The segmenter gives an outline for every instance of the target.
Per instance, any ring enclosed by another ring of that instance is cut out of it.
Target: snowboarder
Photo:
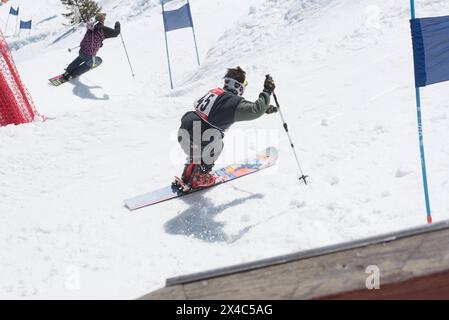
[[[121,30],[120,21],[115,23],[114,29],[104,26],[106,15],[105,13],[98,13],[95,17],[95,23],[87,23],[87,31],[80,45],[79,55],[66,69],[66,71],[63,76],[64,80],[68,81],[85,73],[100,64],[102,60],[98,57],[96,55],[99,50],[103,45],[103,40],[110,38],[114,38],[120,35]]]
[[[215,162],[220,155],[223,147],[222,139],[226,130],[235,122],[254,120],[265,114],[270,114],[278,111],[276,107],[270,105],[270,98],[275,88],[275,84],[271,76],[267,76],[264,84],[264,88],[255,102],[250,102],[244,99],[243,95],[247,84],[245,71],[239,67],[228,69],[224,79],[224,87],[211,90],[205,95],[194,103],[195,110],[185,113],[181,120],[181,125],[178,132],[178,141],[188,157],[181,178],[177,178],[173,183],[173,187],[185,191],[207,187],[216,183],[218,178],[211,173]]]

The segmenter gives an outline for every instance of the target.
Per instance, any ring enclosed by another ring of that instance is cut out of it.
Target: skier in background
[[[214,163],[220,155],[223,147],[222,139],[226,130],[235,122],[254,120],[265,114],[277,113],[277,108],[270,105],[270,98],[275,88],[275,84],[272,78],[268,75],[264,83],[264,88],[255,102],[250,102],[244,99],[243,95],[247,84],[245,71],[238,67],[236,68],[228,69],[224,79],[224,86],[210,91],[194,103],[195,110],[185,113],[181,120],[181,124],[178,134],[178,140],[183,150],[187,155],[187,159],[181,179],[177,178],[173,183],[173,187],[183,191],[191,189],[198,189],[210,186],[216,183],[217,177],[211,173]],[[203,141],[204,133],[213,129],[217,134],[209,141],[210,132],[206,136],[207,141]],[[194,127],[200,125],[201,138],[196,137]]]
[[[121,30],[120,22],[116,21],[114,29],[104,26],[106,15],[105,13],[98,13],[95,17],[95,23],[87,23],[87,31],[80,45],[79,56],[66,68],[66,72],[64,74],[64,78],[68,81],[85,73],[91,69],[97,66],[102,62],[101,58],[96,56],[99,50],[103,45],[103,40],[110,38],[115,38],[120,34]]]

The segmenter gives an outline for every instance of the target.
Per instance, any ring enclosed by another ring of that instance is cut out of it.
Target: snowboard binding
[[[175,180],[173,181],[171,186],[173,191],[174,192],[175,192],[179,195],[181,195],[188,192],[192,190],[192,188],[190,184],[189,183],[185,183],[181,178],[175,176]]]
[[[192,174],[190,181],[186,183],[183,179],[175,176],[175,180],[173,181],[171,186],[173,191],[180,195],[187,193],[191,191],[195,191],[207,188],[219,183],[223,182],[222,178],[215,175],[204,175]],[[203,177],[207,177],[207,180],[202,180]]]

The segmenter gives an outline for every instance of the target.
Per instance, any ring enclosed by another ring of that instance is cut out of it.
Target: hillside
[[[11,36],[13,29],[6,33],[17,65],[39,111],[53,119],[46,122],[0,128],[0,298],[135,298],[162,286],[166,278],[390,232],[425,223],[415,110],[408,2],[386,1],[373,5],[369,0],[191,0],[202,65],[196,66],[191,31],[186,29],[169,34],[176,90],[169,90],[160,0],[98,0],[108,14],[106,24],[121,20],[123,34],[137,77],[132,78],[120,38],[106,41],[99,54],[104,60],[103,66],[60,88],[49,87],[46,79],[61,72],[76,55],[66,50],[79,44],[84,31],[81,27],[71,32],[60,15],[65,10],[58,0],[21,0],[21,6],[38,23],[30,36],[25,32],[20,39]],[[175,140],[180,118],[205,91],[220,85],[226,68],[238,65],[247,71],[249,82],[246,99],[256,99],[266,73],[272,74],[277,84],[277,92],[306,174],[310,176],[310,185],[304,186],[296,179],[297,169],[278,116],[266,116],[258,121],[236,124],[226,137],[224,154],[217,165],[244,158],[268,146],[280,148],[279,165],[262,173],[175,201],[131,212],[122,206],[123,199],[164,186],[182,170],[183,154]],[[449,150],[443,138],[449,134],[447,83],[424,89],[423,96],[425,134],[434,220],[449,219],[449,208],[446,198],[449,191]],[[434,0],[417,8],[419,15],[439,15],[449,12],[448,1]],[[0,13],[2,27],[10,6],[1,6]],[[175,8],[184,2],[173,0],[166,6]]]

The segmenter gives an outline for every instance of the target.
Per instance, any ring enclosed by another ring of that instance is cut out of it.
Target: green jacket
[[[270,105],[270,95],[265,92],[261,92],[258,99],[254,102],[251,102],[244,99],[238,105],[235,112],[234,119],[236,122],[241,121],[248,121],[256,119],[262,116],[266,112]]]

